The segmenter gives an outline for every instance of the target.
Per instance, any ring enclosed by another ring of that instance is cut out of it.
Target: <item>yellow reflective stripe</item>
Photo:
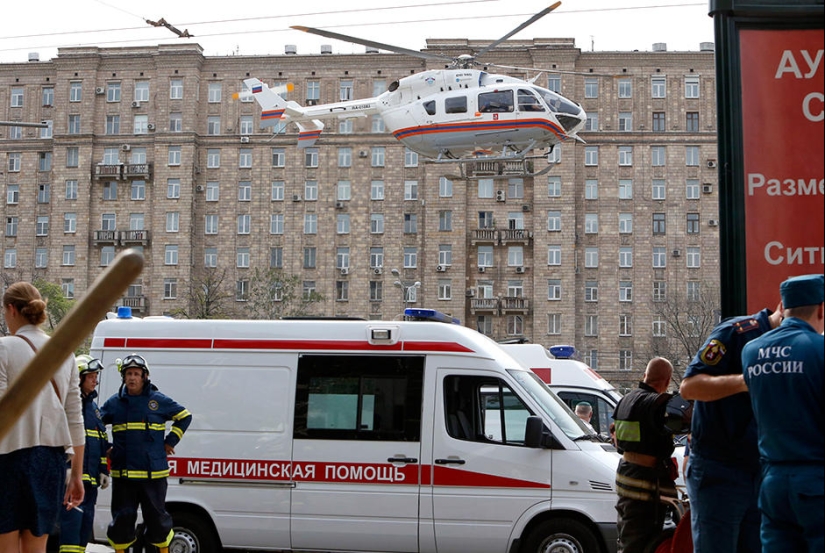
[[[101,438],[105,439],[107,437],[106,436],[105,432],[101,432],[97,430],[90,429],[86,429],[86,436],[88,437]]]
[[[190,416],[191,416],[191,413],[186,409],[185,409],[180,412],[172,417],[174,421],[178,421]]]
[[[108,461],[106,457],[104,456],[100,458],[100,463],[104,465],[108,464]]]
[[[632,487],[647,490],[655,491],[657,488],[657,483],[645,480],[635,478],[616,473],[616,482],[627,487]]]
[[[97,485],[97,480],[89,475],[90,474],[83,474],[82,477],[82,481],[87,482],[88,482],[92,485]]]
[[[183,432],[180,428],[173,426],[170,431],[171,433],[175,434],[178,438],[182,438],[183,434]]]
[[[59,553],[85,553],[86,548],[84,546],[76,545],[60,545],[59,549]]]
[[[119,543],[113,542],[110,538],[109,542],[112,547],[113,548],[118,551],[124,551],[128,549],[136,540],[133,540],[129,542],[123,543]]]
[[[159,431],[165,431],[165,424],[161,423],[153,423],[149,424],[142,422],[130,422],[130,423],[115,425],[112,426],[112,432],[119,432],[129,430],[138,430],[142,431],[147,429]]]
[[[635,421],[615,420],[615,430],[617,441],[639,442],[641,440],[640,423],[639,421]]]
[[[168,547],[172,540],[174,536],[174,532],[175,531],[171,530],[170,531],[166,538],[163,542],[150,542],[152,546],[153,545],[159,548],[161,548]]]
[[[140,479],[159,479],[168,477],[170,473],[169,469],[151,472],[151,474],[147,471],[130,470],[126,469],[126,470],[111,470],[111,476],[115,478]]]

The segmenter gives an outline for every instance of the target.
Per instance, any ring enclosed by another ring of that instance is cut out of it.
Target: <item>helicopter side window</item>
[[[518,106],[520,111],[531,111],[535,112],[540,111],[545,111],[544,107],[531,91],[524,89],[518,89]]]
[[[478,96],[478,111],[482,113],[491,113],[514,112],[513,90],[507,90],[505,91],[497,91],[480,93]]]
[[[456,97],[445,98],[445,112],[449,114],[452,113],[467,113],[467,96],[458,96]]]
[[[427,114],[431,116],[436,114],[436,105],[435,101],[431,100],[423,103],[423,106]]]

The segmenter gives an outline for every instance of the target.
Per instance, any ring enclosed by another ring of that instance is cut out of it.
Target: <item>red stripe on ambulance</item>
[[[106,337],[103,348],[140,349],[219,349],[325,351],[335,350],[358,351],[388,351],[473,353],[472,349],[455,342],[419,341],[400,341],[394,344],[373,344],[364,340],[285,340],[245,339],[225,339],[139,338],[120,338]]]

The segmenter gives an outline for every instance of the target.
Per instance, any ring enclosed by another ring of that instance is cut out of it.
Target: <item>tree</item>
[[[173,316],[191,319],[212,319],[227,318],[228,314],[225,304],[227,300],[232,298],[232,293],[225,290],[226,269],[207,268],[193,279],[187,294],[187,307],[175,309],[171,312]]]
[[[310,315],[314,305],[325,300],[323,295],[315,291],[304,294],[302,282],[297,275],[285,275],[282,270],[254,268],[249,283],[249,289],[244,311],[248,318],[270,320],[285,317],[294,317]]]
[[[60,285],[38,277],[32,284],[37,288],[41,295],[47,302],[47,312],[48,332],[53,331],[63,318],[74,305],[75,300],[66,298]]]
[[[681,383],[683,372],[720,320],[720,297],[718,285],[705,282],[691,281],[696,287],[691,289],[681,288],[685,291],[668,291],[666,301],[652,301],[651,310],[654,322],[654,336],[651,340],[650,357],[659,356],[669,359],[674,365],[673,381],[677,386]]]

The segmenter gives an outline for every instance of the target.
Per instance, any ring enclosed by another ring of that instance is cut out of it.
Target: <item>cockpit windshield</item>
[[[572,115],[578,115],[583,111],[580,106],[557,93],[549,90],[538,87],[532,87],[544,100],[552,112],[564,113]]]
[[[558,426],[569,438],[576,439],[591,434],[576,415],[572,413],[565,403],[554,394],[532,371],[508,369],[507,371],[521,386],[526,393],[532,397],[541,408]]]

